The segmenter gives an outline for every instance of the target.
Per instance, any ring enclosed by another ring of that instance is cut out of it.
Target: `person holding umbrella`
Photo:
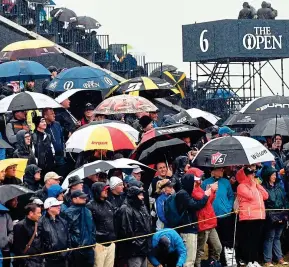
[[[94,121],[94,116],[93,112],[95,108],[91,103],[87,103],[85,106],[84,112],[84,116],[81,120],[81,126],[88,124],[93,121]]]

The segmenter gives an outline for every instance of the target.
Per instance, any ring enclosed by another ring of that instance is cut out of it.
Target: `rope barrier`
[[[47,252],[31,255],[12,256],[10,257],[0,257],[0,260],[19,259],[38,257],[62,253],[84,249],[91,248],[95,247],[96,244],[95,244],[91,245],[83,246],[80,247],[74,248],[69,248],[62,250]],[[198,224],[199,222],[203,222],[211,220],[216,218],[220,218],[225,217],[232,214],[237,214],[241,211],[248,211],[246,210],[236,210],[238,211],[233,211],[225,214],[213,217],[199,221],[184,225],[173,228],[169,228],[175,230],[179,229]],[[152,236],[157,232],[153,232],[153,233],[137,236],[126,238],[108,242],[98,243],[97,244],[101,245],[105,245],[113,243],[118,243],[136,239],[140,238],[144,238]],[[265,211],[289,211],[289,209],[265,209]],[[236,217],[235,222],[234,242],[235,244],[236,226],[237,222],[237,218]]]

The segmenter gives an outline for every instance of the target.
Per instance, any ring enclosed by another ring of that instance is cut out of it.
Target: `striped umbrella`
[[[78,153],[82,151],[95,150],[107,150],[111,151],[124,150],[131,150],[135,149],[136,145],[130,135],[123,131],[119,129],[110,126],[102,125],[93,125],[93,126],[80,129],[72,134],[72,135],[69,139],[66,144],[66,151],[70,152],[74,152]]]
[[[122,94],[127,94],[135,96],[141,96],[149,99],[154,98],[163,97],[167,97],[173,95],[179,94],[183,95],[179,89],[178,89],[170,83],[162,79],[153,77],[149,78],[150,77],[138,77],[123,82],[113,88],[106,96],[107,97],[113,95]]]

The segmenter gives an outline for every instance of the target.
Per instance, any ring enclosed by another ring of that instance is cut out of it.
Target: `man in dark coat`
[[[244,2],[243,5],[243,7],[239,14],[238,19],[253,19],[255,15],[254,9],[250,6],[248,2]]]
[[[116,216],[118,239],[121,239],[149,234],[151,233],[151,219],[143,200],[144,200],[144,191],[140,188],[133,186],[128,189],[127,193],[127,197],[124,203],[118,211]],[[127,262],[128,267],[147,267],[147,262],[146,258],[150,250],[150,237],[142,237],[144,238],[139,238],[120,243],[119,246],[120,250],[120,254]]]
[[[258,9],[257,14],[257,18],[260,19],[274,19],[274,15],[272,10],[268,7],[268,3],[264,1],[263,1],[261,5],[261,7],[262,8]]]
[[[15,184],[17,185],[22,184],[22,180],[16,177],[16,174],[17,166],[15,163],[14,165],[8,166],[5,171],[5,180],[4,178],[3,184]]]
[[[26,166],[25,173],[23,179],[23,186],[24,186],[33,191],[41,190],[41,186],[40,182],[41,176],[40,177],[41,170],[37,165],[33,164]]]
[[[88,203],[87,207],[92,213],[92,214],[96,228],[96,242],[101,243],[113,241],[117,239],[116,237],[114,223],[114,211],[113,207],[111,203],[107,201],[108,195],[109,186],[105,185],[105,183],[99,182],[95,182],[92,187],[93,200]],[[110,243],[104,245],[96,244],[95,252],[96,254],[95,259],[97,266],[113,267],[114,263],[115,253],[115,243]]]
[[[65,212],[65,217],[68,223],[68,228],[70,243],[73,248],[76,247],[87,246],[95,244],[95,225],[92,216],[91,212],[86,206],[86,201],[87,195],[80,190],[75,190],[71,195],[72,204]],[[91,246],[91,248],[84,249],[72,251],[70,258],[70,266],[73,267],[85,266],[88,267],[93,267],[94,263],[94,250]]]
[[[47,198],[44,203],[44,209],[46,210],[46,214],[40,219],[39,224],[39,229],[42,247],[44,252],[51,252],[61,250],[65,250],[70,247],[68,233],[68,228],[67,221],[59,216],[61,207],[60,207],[63,202],[59,201],[55,198]],[[63,252],[45,256],[45,267],[66,267],[67,253]]]
[[[25,208],[26,218],[16,224],[13,229],[14,235],[14,243],[13,250],[16,256],[21,255],[29,255],[38,254],[42,253],[41,246],[41,242],[40,237],[38,231],[38,222],[41,217],[41,208],[34,204],[28,204]],[[43,257],[30,257],[28,258],[16,260],[16,262],[12,264],[19,267],[43,267]],[[28,248],[28,244],[31,239],[34,234],[33,241]],[[35,236],[34,231],[36,231]]]
[[[78,175],[76,175],[74,176],[69,177],[68,182],[69,180],[69,186],[68,184],[69,191],[64,196],[64,204],[69,208],[72,202],[71,196],[73,192],[78,190],[83,191],[83,182]]]

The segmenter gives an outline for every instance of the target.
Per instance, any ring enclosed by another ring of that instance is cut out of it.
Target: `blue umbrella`
[[[51,76],[51,74],[44,66],[37,62],[31,61],[20,60],[18,61],[13,61],[4,63],[0,65],[0,81],[2,82],[19,81],[29,81],[39,79],[43,79],[47,78]]]
[[[105,72],[101,70],[86,66],[81,67],[76,67],[66,70],[62,72],[54,79],[49,84],[46,89],[55,92],[63,92],[67,90],[74,89],[93,89],[102,91],[104,96],[108,91],[109,89],[117,85],[119,83],[115,79]]]

